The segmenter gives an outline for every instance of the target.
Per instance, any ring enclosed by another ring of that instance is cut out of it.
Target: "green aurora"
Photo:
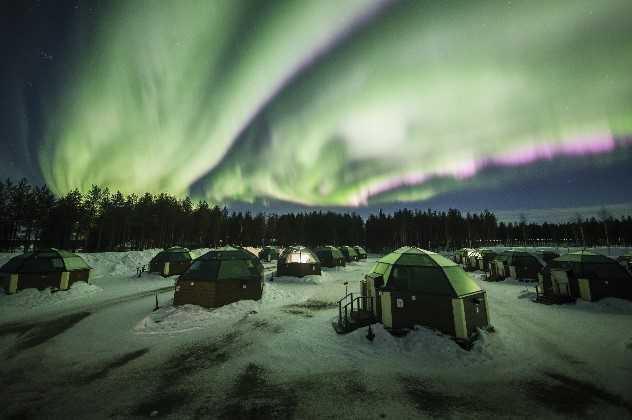
[[[59,193],[96,184],[128,192],[161,191],[193,195],[215,202],[273,199],[309,205],[353,206],[382,201],[423,200],[468,183],[497,183],[503,180],[476,176],[486,165],[517,166],[558,156],[576,156],[610,152],[620,145],[617,139],[632,135],[632,31],[628,30],[632,7],[629,0],[519,1],[415,1],[393,2],[363,1],[192,1],[123,1],[104,18],[92,44],[80,48],[77,72],[62,102],[55,109],[39,159],[46,182]]]

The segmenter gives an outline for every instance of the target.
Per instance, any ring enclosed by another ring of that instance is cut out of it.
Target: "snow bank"
[[[479,339],[475,343],[471,351],[467,351],[458,346],[451,337],[425,327],[418,327],[414,330],[410,331],[404,336],[395,336],[390,333],[380,324],[375,324],[372,328],[375,336],[372,342],[367,339],[368,327],[361,328],[341,338],[346,341],[345,345],[367,356],[384,358],[386,354],[392,360],[399,360],[405,364],[410,362],[409,358],[414,359],[416,363],[426,363],[451,365],[457,363],[464,365],[479,363],[492,358],[489,347],[486,343],[487,332],[481,331]]]
[[[70,289],[66,290],[53,291],[49,288],[42,290],[38,290],[33,288],[21,290],[14,294],[8,295],[0,291],[0,313],[5,314],[21,310],[35,308],[40,308],[45,306],[58,305],[64,304],[74,300],[81,299],[101,292],[104,290],[97,286],[83,282],[73,283]]]
[[[134,331],[139,334],[176,334],[188,332],[193,330],[213,328],[220,326],[230,321],[236,321],[246,316],[253,311],[257,311],[259,307],[259,303],[251,300],[240,301],[214,309],[208,309],[195,305],[185,305],[177,306],[171,305],[165,306],[152,313],[144,318],[134,327]]]
[[[331,277],[328,272],[323,271],[320,275],[308,275],[303,277],[283,276],[276,276],[270,281],[281,283],[309,284],[321,284],[331,280]]]
[[[161,249],[150,249],[152,250],[119,252],[87,253],[78,253],[93,269],[92,278],[98,278],[104,276],[131,276],[136,275],[137,266],[148,265],[151,259],[161,251]]]

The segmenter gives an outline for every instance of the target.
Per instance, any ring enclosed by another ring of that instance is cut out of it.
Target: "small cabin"
[[[174,305],[192,304],[210,308],[215,308],[241,300],[261,300],[264,283],[264,268],[257,256],[242,248],[227,246],[220,248],[214,249],[194,260],[188,269],[177,279],[174,296]]]
[[[493,260],[499,253],[495,251],[490,249],[480,249],[476,258],[476,263],[477,269],[486,272],[490,272],[490,266]]]
[[[617,260],[620,264],[630,272],[632,272],[632,253],[628,253],[618,257]]]
[[[507,278],[519,280],[537,281],[539,275],[547,264],[535,254],[527,251],[517,250],[508,250],[496,255],[490,264],[489,280],[498,281]]]
[[[502,253],[498,254],[492,259],[489,265],[489,270],[487,280],[492,281],[501,281],[508,277],[509,277],[509,268],[507,263],[510,256],[505,252]]]
[[[339,248],[344,257],[346,262],[350,262],[357,261],[359,260],[359,256],[357,252],[354,247],[348,246],[341,246]]]
[[[265,261],[269,262],[273,260],[278,260],[279,256],[280,256],[280,252],[278,248],[273,246],[266,246],[259,252],[258,257],[261,261]]]
[[[68,290],[75,282],[82,281],[89,283],[91,268],[81,256],[61,249],[49,248],[23,254],[12,258],[0,268],[0,284],[7,294],[12,294],[19,290],[30,288],[43,289],[49,288],[61,290]]]
[[[527,251],[507,251],[508,257],[506,264],[508,265],[509,270],[508,274],[511,279],[518,280],[523,280],[538,281],[538,274],[542,273],[546,264],[546,263],[535,254]]]
[[[478,265],[478,261],[481,256],[480,250],[475,249],[465,249],[462,259],[462,267],[467,271],[475,271],[479,269]]]
[[[363,247],[359,246],[355,246],[353,247],[356,252],[358,256],[358,259],[367,259],[368,255],[366,251]]]
[[[181,247],[171,247],[160,252],[149,262],[149,272],[158,273],[164,277],[181,274],[186,271],[191,264],[192,260],[192,257],[189,249]]]
[[[386,328],[396,330],[412,327],[417,324],[435,329],[460,339],[468,340],[477,334],[477,328],[488,327],[489,317],[486,293],[478,285],[458,264],[438,254],[414,247],[403,247],[385,256],[379,260],[361,284],[361,295],[367,297],[360,300],[364,310],[373,312],[373,317]]]
[[[614,297],[632,300],[632,275],[614,259],[587,251],[580,251],[566,254],[552,260],[544,273],[539,279],[538,294],[556,299],[579,298],[588,301],[593,301],[608,297]]]
[[[322,246],[324,247],[317,247],[314,251],[316,255],[320,261],[321,267],[326,267],[331,268],[346,265],[346,261],[343,255],[339,249],[333,246]]]
[[[321,266],[319,258],[308,248],[303,246],[292,246],[285,249],[283,253],[281,253],[277,262],[277,276],[286,276],[301,277],[309,275],[321,275]]]

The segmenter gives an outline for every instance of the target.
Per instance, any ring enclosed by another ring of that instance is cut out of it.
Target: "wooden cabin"
[[[358,256],[358,259],[367,259],[368,255],[365,249],[362,247],[358,245],[357,246],[353,246],[353,247],[356,252]]]
[[[580,298],[587,301],[593,301],[608,297],[614,297],[632,300],[632,275],[614,259],[586,251],[580,251],[563,255],[551,261],[544,273],[539,280],[538,288],[539,300],[548,297],[555,299],[560,298]]]
[[[257,300],[261,299],[264,283],[264,268],[257,256],[242,248],[227,246],[218,249],[214,249],[194,260],[188,269],[177,279],[174,297],[174,305],[192,304],[210,308],[218,307],[241,300]]]
[[[346,265],[346,261],[343,255],[339,249],[333,246],[325,246],[314,249],[316,255],[320,261],[321,267],[326,267],[331,268]]]
[[[359,260],[359,256],[357,252],[353,247],[349,246],[340,246],[339,248],[345,259],[347,263],[348,262],[358,261]]]
[[[509,270],[508,261],[509,257],[507,253],[503,252],[504,253],[497,254],[492,260],[489,265],[489,273],[486,280],[493,281],[502,281],[509,276]]]
[[[81,256],[61,249],[49,248],[23,254],[12,258],[0,268],[0,284],[7,294],[14,293],[19,290],[30,288],[43,289],[49,288],[61,290],[68,290],[74,282],[83,281],[89,284],[91,268]]]
[[[283,253],[279,257],[277,264],[277,276],[285,276],[302,277],[308,275],[321,275],[321,266],[320,261],[316,255],[308,248],[303,246],[292,246],[285,249]]]
[[[149,272],[158,273],[165,277],[173,275],[178,275],[184,273],[188,268],[191,265],[192,259],[190,252],[187,248],[179,247],[171,247],[160,252],[149,262]]]
[[[506,262],[509,270],[508,275],[510,279],[519,280],[538,281],[538,274],[543,272],[546,263],[535,254],[530,252],[519,250],[509,250],[511,251],[506,251],[508,258]]]
[[[372,312],[373,317],[386,328],[396,330],[410,328],[417,324],[435,329],[460,339],[468,340],[477,334],[477,329],[489,326],[489,312],[486,294],[468,274],[456,263],[438,254],[414,247],[403,247],[385,256],[379,260],[361,284],[361,293],[364,298],[359,300],[363,310]]]
[[[485,272],[489,272],[491,263],[498,254],[499,253],[495,251],[490,249],[480,249],[476,258],[476,263],[477,269]]]
[[[632,272],[632,253],[628,253],[618,257],[617,260],[620,264],[630,272]]]
[[[278,248],[274,246],[266,246],[259,252],[258,257],[261,261],[267,261],[269,262],[273,260],[278,260],[279,256],[280,256],[280,252]]]

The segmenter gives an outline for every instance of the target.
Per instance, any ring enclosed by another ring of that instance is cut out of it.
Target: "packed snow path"
[[[2,392],[0,404],[7,416],[23,418],[213,418],[314,419],[318,418],[397,419],[433,417],[484,418],[495,416],[506,418],[632,418],[632,303],[616,299],[562,306],[546,306],[530,302],[534,290],[519,282],[480,283],[487,291],[495,333],[485,333],[469,353],[448,338],[421,327],[404,338],[393,337],[377,325],[373,343],[365,339],[366,328],[347,335],[335,335],[330,322],[338,313],[334,302],[344,294],[346,280],[350,291],[358,291],[358,284],[375,260],[371,259],[341,269],[324,271],[324,275],[299,279],[284,277],[267,280],[261,302],[243,301],[212,311],[193,306],[172,307],[170,292],[160,295],[160,310],[153,312],[154,296],[147,296],[110,305],[71,311],[47,320],[3,330],[0,337]],[[273,271],[273,264],[266,264],[267,272]]]

